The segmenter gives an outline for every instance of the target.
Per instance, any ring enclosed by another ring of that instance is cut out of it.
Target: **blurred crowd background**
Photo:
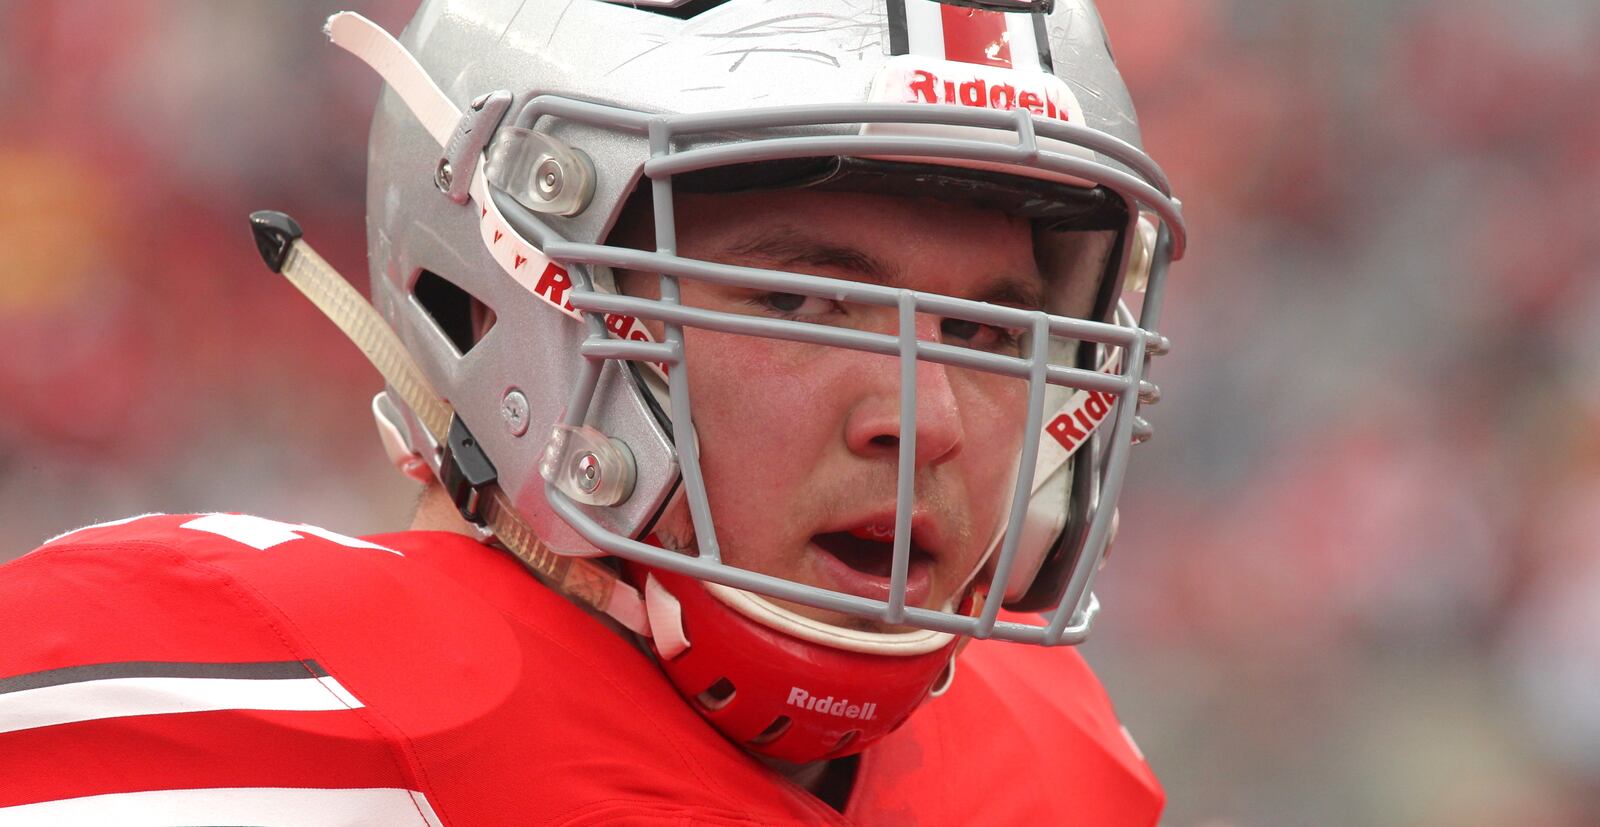
[[[1169,825],[1591,825],[1600,823],[1600,169],[1600,6],[1589,0],[1102,0],[1118,59],[1139,104],[1148,144],[1189,206],[1193,252],[1175,271],[1164,329],[1178,348],[1156,366],[1166,399],[1151,414],[1158,436],[1136,452],[1118,548],[1098,590],[1107,610],[1087,651],[1170,793]],[[6,0],[0,3],[0,560],[76,525],[148,511],[239,510],[361,534],[403,525],[415,490],[385,463],[366,410],[377,376],[309,305],[263,269],[247,234],[247,212],[276,207],[297,216],[321,252],[348,274],[364,276],[363,145],[378,82],[319,33],[326,13],[351,6],[396,31],[411,12],[411,0],[268,2]]]

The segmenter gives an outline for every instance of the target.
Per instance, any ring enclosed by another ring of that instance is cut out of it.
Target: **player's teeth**
[[[888,543],[893,542],[894,536],[894,530],[892,526],[874,525],[869,525],[860,529],[860,533],[865,537],[874,541]]]

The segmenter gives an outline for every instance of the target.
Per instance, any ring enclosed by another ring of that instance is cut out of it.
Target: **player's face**
[[[691,329],[685,331],[688,378],[707,494],[723,558],[729,564],[847,593],[887,600],[895,519],[901,412],[899,358],[825,346]],[[676,206],[678,254],[689,258],[875,283],[1030,308],[1041,307],[1045,291],[1029,223],[996,211],[932,201],[848,193],[785,192],[679,197]],[[1027,386],[1017,379],[922,361],[916,373],[915,494],[907,605],[940,609],[961,599],[1005,518],[1026,414]],[[683,303],[714,310],[891,334],[897,331],[896,309],[681,280]],[[998,353],[1021,353],[1020,332],[920,314],[915,323],[920,339]],[[687,510],[680,507],[667,515],[662,533],[669,544],[686,546],[694,541]],[[660,290],[654,275],[624,273],[624,291],[654,298]],[[873,624],[814,609],[790,607],[835,624],[871,629]]]

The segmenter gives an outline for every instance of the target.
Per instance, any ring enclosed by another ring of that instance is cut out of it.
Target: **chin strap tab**
[[[452,415],[444,455],[440,470],[440,482],[464,519],[480,526],[486,525],[483,513],[483,491],[497,480],[496,470],[464,422],[458,416]]]
[[[497,90],[482,95],[473,100],[456,125],[435,170],[435,185],[454,203],[464,206],[470,199],[470,189],[479,160],[500,121],[512,102],[511,92]]]
[[[281,272],[290,247],[294,242],[302,237],[301,227],[294,220],[284,213],[272,211],[259,211],[250,215],[252,231],[258,250],[267,266],[274,272]]]

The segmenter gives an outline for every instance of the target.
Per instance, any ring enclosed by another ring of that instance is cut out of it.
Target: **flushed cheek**
[[[1008,516],[1008,507],[1015,484],[1026,418],[1026,384],[1008,379],[999,384],[992,378],[986,378],[958,392],[964,427],[969,442],[953,464],[967,497],[968,520],[959,546],[963,551],[960,565],[951,567],[951,573],[963,576],[975,567]]]
[[[784,343],[693,329],[685,334],[690,390],[707,492],[723,553],[730,562],[776,574],[795,563],[781,558],[798,554],[804,527],[796,525],[795,511],[801,508],[808,472],[822,466],[829,444],[831,414],[805,379],[773,368],[787,361]]]
[[[1027,420],[1022,416],[1008,416],[1003,410],[1000,415],[973,421],[967,425],[968,433],[978,434],[955,460],[968,491],[975,495],[973,510],[978,513],[1002,507],[1004,498],[996,495],[1009,489],[1019,469],[1019,454],[1023,441],[1023,430]]]
[[[703,455],[717,457],[728,471],[766,471],[793,466],[795,460],[813,459],[827,449],[825,434],[839,430],[829,424],[838,418],[830,412],[828,400],[807,377],[782,369],[783,358],[793,346],[783,342],[704,331],[690,331],[686,341],[691,397]]]

